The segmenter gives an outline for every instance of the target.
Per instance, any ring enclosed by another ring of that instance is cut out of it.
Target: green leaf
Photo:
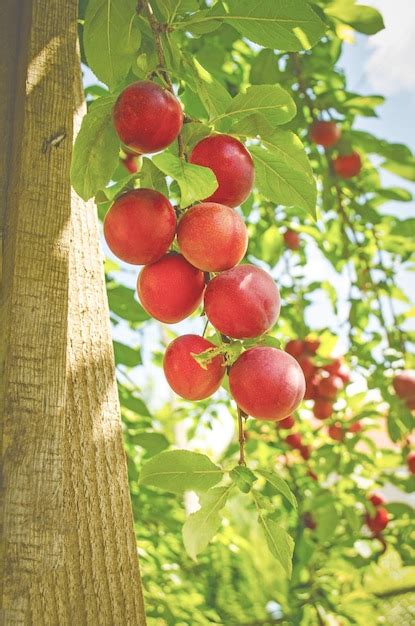
[[[403,188],[397,187],[392,187],[390,188],[384,188],[376,190],[377,195],[387,199],[392,200],[404,202],[410,202],[413,197],[411,193],[407,190]]]
[[[297,206],[305,209],[315,216],[316,202],[316,185],[309,162],[300,139],[294,134],[288,131],[277,130],[272,136],[262,140],[262,146],[251,146],[250,151],[253,157],[255,166],[256,186],[265,197],[274,202],[286,206]]]
[[[208,168],[190,164],[168,152],[164,152],[153,157],[153,163],[165,174],[177,181],[181,194],[181,198],[180,207],[184,208],[197,201],[209,197],[216,189],[218,185],[216,178],[213,172]]]
[[[183,22],[177,22],[176,26],[194,32],[202,32],[213,23],[220,24],[221,21],[232,26],[243,36],[255,43],[266,47],[283,51],[297,51],[311,48],[324,34],[326,27],[324,23],[308,3],[302,0],[259,0],[255,2],[251,0],[227,0],[225,5],[216,5],[209,11],[197,13],[191,20]]]
[[[383,139],[379,139],[370,133],[363,131],[354,130],[347,133],[347,137],[351,139],[353,145],[362,148],[364,152],[378,154],[388,159],[398,162],[405,162],[412,157],[411,151],[405,144],[393,144]]]
[[[150,159],[144,157],[142,167],[140,173],[139,180],[140,178],[140,187],[153,189],[161,193],[166,196],[168,195],[168,189],[164,174],[154,164]]]
[[[225,505],[228,497],[233,485],[211,489],[201,496],[201,508],[196,512],[190,515],[187,519],[183,527],[182,532],[184,544],[187,552],[192,559],[196,560],[197,555],[204,550],[219,528],[221,524],[220,511]]]
[[[89,0],[86,12],[85,19],[83,40],[86,57],[89,66],[98,79],[107,84],[112,89],[125,78],[135,58],[134,53],[138,51],[141,39],[136,12],[136,0]]]
[[[382,16],[377,10],[372,7],[364,5],[356,5],[354,0],[336,0],[323,10],[326,14],[339,20],[349,25],[357,31],[368,35],[372,35],[385,28]]]
[[[241,466],[237,466],[231,470],[230,475],[232,480],[243,493],[248,493],[251,489],[253,484],[257,479],[254,473],[246,467]]]
[[[296,510],[298,506],[295,496],[292,492],[285,480],[272,471],[259,469],[261,470],[256,470],[258,474],[264,477],[266,481],[276,489],[280,493],[281,493]]]
[[[197,60],[187,56],[184,56],[186,71],[185,79],[191,88],[199,97],[210,118],[216,118],[224,112],[232,101],[232,97],[228,92]]]
[[[404,162],[397,162],[392,160],[388,160],[384,161],[381,165],[382,168],[387,170],[394,174],[398,175],[402,178],[415,182],[415,158],[409,158]]]
[[[296,106],[294,101],[287,91],[276,85],[255,85],[248,88],[247,93],[242,93],[233,98],[225,112],[210,120],[214,123],[226,117],[230,117],[236,120],[240,120],[252,114],[261,114],[266,121],[273,127],[286,123],[292,119],[296,113]]]
[[[107,291],[110,310],[120,317],[134,323],[138,323],[151,318],[135,299],[135,291],[122,285],[111,284],[107,286]]]
[[[164,434],[157,432],[145,431],[141,431],[128,436],[128,442],[141,447],[145,449],[149,454],[154,455],[159,453],[169,447],[169,442]]]
[[[127,409],[138,415],[148,417],[152,417],[152,416],[148,408],[141,398],[134,396],[132,392],[124,386],[120,385],[119,388],[120,403],[122,407]]]
[[[116,97],[109,96],[100,98],[91,104],[88,112],[84,118],[74,145],[71,169],[71,184],[80,197],[87,200],[95,195],[101,188],[105,187],[118,164],[120,144],[112,123],[112,110]]]
[[[251,64],[250,75],[250,81],[252,85],[268,84],[269,85],[279,82],[281,75],[278,64],[278,60],[274,50],[268,49],[262,49],[254,59]]]
[[[285,529],[280,526],[274,521],[260,514],[258,520],[265,536],[267,544],[272,554],[279,562],[282,566],[288,577],[291,578],[292,570],[292,558],[294,547],[294,542],[292,538]]]
[[[117,341],[113,341],[115,360],[116,364],[122,364],[128,367],[134,367],[139,365],[142,363],[140,349],[138,348],[135,349],[128,346]]]
[[[208,457],[202,454],[184,450],[172,450],[163,452],[154,457],[143,466],[140,476],[140,483],[155,486],[176,493],[182,493],[187,490],[202,491],[206,491],[218,483],[222,479],[223,473],[221,469],[210,461]]]

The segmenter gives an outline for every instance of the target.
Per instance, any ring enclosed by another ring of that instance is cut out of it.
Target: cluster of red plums
[[[326,148],[332,148],[341,140],[341,131],[337,125],[332,121],[326,121],[320,120],[313,123],[310,133],[310,137],[313,142]],[[339,153],[332,161],[333,172],[341,178],[348,179],[358,175],[361,170],[362,164],[360,156],[356,151],[343,154],[340,150]]]
[[[316,362],[315,358],[320,344],[318,340],[304,339],[306,340],[296,339],[288,342],[285,348],[286,352],[293,356],[299,364],[304,374],[306,385],[305,400],[314,400],[313,413],[318,420],[324,420],[328,419],[332,416],[334,403],[338,394],[349,381],[350,379],[349,371],[343,362],[341,358],[335,358],[330,362],[320,366]],[[359,428],[354,424],[350,426],[351,432],[355,432]],[[332,429],[332,435],[336,432]]]
[[[246,226],[235,209],[250,195],[254,180],[254,169],[251,155],[242,143],[230,135],[216,134],[202,139],[193,149],[189,157],[189,163],[210,168],[216,176],[218,187],[210,197],[184,211],[177,221],[175,209],[164,195],[152,189],[141,188],[128,191],[117,198],[104,219],[104,233],[108,246],[117,257],[128,263],[144,266],[138,277],[137,290],[142,306],[154,318],[165,323],[177,323],[192,314],[202,302],[207,319],[226,341],[258,338],[267,332],[279,318],[280,296],[275,282],[264,270],[249,264],[238,265],[247,250],[248,236]],[[229,368],[229,386],[236,403],[244,413],[260,419],[273,420],[283,419],[297,408],[304,396],[305,382],[301,367],[291,355],[275,348],[261,345],[245,350]],[[176,139],[182,127],[183,115],[180,104],[173,94],[153,82],[141,81],[128,86],[119,96],[113,111],[114,126],[127,153],[146,154],[162,150]],[[217,347],[202,336],[189,334],[176,338],[166,349],[163,366],[167,380],[173,390],[185,399],[196,400],[207,398],[219,388],[227,370],[224,356],[216,352],[214,357],[202,365],[193,356]],[[180,252],[170,251],[174,244]]]

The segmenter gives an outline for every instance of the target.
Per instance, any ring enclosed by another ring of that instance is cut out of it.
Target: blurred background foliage
[[[271,555],[257,526],[254,508],[235,492],[224,511],[221,529],[195,563],[184,551],[181,529],[188,513],[196,509],[197,497],[188,493],[182,498],[150,486],[137,486],[142,464],[163,450],[176,447],[204,452],[228,469],[237,463],[235,410],[224,388],[211,399],[197,403],[182,401],[169,392],[160,370],[165,345],[177,334],[203,331],[204,319],[198,315],[173,327],[150,320],[135,296],[136,269],[121,265],[109,254],[105,265],[132,502],[150,626],[224,625],[251,626],[264,624],[321,625],[415,624],[415,567],[414,476],[407,471],[405,460],[410,448],[414,416],[394,394],[390,383],[396,370],[414,368],[415,307],[396,276],[401,270],[414,271],[414,212],[389,211],[390,201],[408,203],[413,199],[404,182],[415,182],[415,161],[410,149],[356,129],[356,121],[377,116],[384,97],[350,92],[341,63],[342,48],[354,30],[371,36],[384,26],[379,12],[349,0],[296,0],[299,21],[306,7],[325,25],[310,49],[278,47],[278,33],[272,47],[249,38],[233,19],[200,19],[207,15],[222,15],[229,4],[245,8],[246,2],[212,2],[201,0],[151,0],[156,20],[169,26],[160,32],[167,70],[188,117],[183,132],[186,150],[213,129],[235,133],[256,155],[257,188],[240,209],[249,228],[250,240],[246,260],[267,269],[277,281],[282,297],[282,314],[271,334],[284,346],[289,339],[311,337],[322,341],[315,362],[342,355],[351,371],[351,381],[337,397],[333,417],[323,423],[314,419],[309,401],[297,412],[295,429],[312,451],[308,461],[285,443],[286,432],[270,423],[248,419],[246,453],[249,466],[273,469],[287,481],[298,500],[298,513],[266,482],[258,486],[278,510],[278,521],[296,540],[291,580]],[[94,0],[80,4],[80,30],[88,105],[105,96],[110,107],[123,86],[142,78],[160,79],[154,40],[141,2],[135,17],[135,2],[122,3],[133,19],[128,46],[123,38],[121,18],[117,53],[123,78],[108,76],[108,62],[100,47],[102,30],[85,21],[85,11],[102,11],[105,3]],[[220,117],[232,97],[260,85],[282,87],[296,104],[296,113],[279,123],[276,139],[281,156],[270,177],[260,171],[259,158],[267,158],[265,141],[260,146],[256,136],[275,137],[271,121],[256,111],[248,115]],[[118,161],[118,145],[106,129],[93,190],[101,220],[114,197],[124,189],[142,185],[167,191],[165,175],[147,158],[139,175],[130,175]],[[391,520],[380,541],[364,525],[368,493],[376,487],[385,492]],[[336,120],[343,131],[340,144],[325,152],[309,140],[309,128],[315,119]],[[332,175],[332,155],[357,150],[364,161],[361,175],[345,182]],[[288,250],[282,237],[287,228],[300,234],[300,249]],[[338,422],[347,432],[342,442],[331,439],[326,426]],[[384,187],[382,170],[400,176],[402,184]],[[176,182],[168,178],[170,199],[177,203],[181,195]],[[354,421],[362,425],[360,432],[347,431]],[[256,3],[265,10],[271,0]],[[312,173],[317,182],[317,197],[313,188]]]

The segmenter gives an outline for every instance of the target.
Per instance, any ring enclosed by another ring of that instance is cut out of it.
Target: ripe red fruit
[[[304,350],[304,342],[298,339],[294,340],[291,340],[287,343],[285,347],[285,351],[290,354],[294,357],[296,358],[300,356],[303,352]]]
[[[368,497],[369,501],[373,504],[373,506],[377,507],[381,506],[385,504],[385,499],[383,495],[381,493],[377,492],[372,492]]]
[[[345,433],[341,425],[337,423],[328,427],[328,433],[331,438],[336,441],[341,441],[344,439]]]
[[[377,534],[384,530],[387,526],[389,521],[389,514],[387,510],[383,507],[379,507],[376,511],[375,515],[372,518],[368,513],[365,519],[367,525],[372,532]]]
[[[251,155],[242,143],[227,134],[219,134],[204,138],[194,147],[189,158],[190,163],[210,168],[214,173],[218,182],[218,187],[214,193],[204,200],[220,203],[230,207],[235,207],[244,202],[251,192],[254,180],[254,167]]]
[[[296,232],[291,230],[287,230],[283,235],[284,241],[287,247],[288,248],[292,250],[296,250],[300,248],[300,242],[301,244],[300,236]]]
[[[294,433],[289,435],[288,435],[285,440],[288,445],[294,449],[300,449],[302,445],[301,435],[298,433]]]
[[[183,112],[179,102],[174,95],[157,84],[149,81],[140,81],[132,84],[122,91],[115,104],[113,111],[113,120],[116,132],[123,144],[141,154],[157,152],[169,146],[177,137],[181,130],[183,122]]]
[[[317,338],[317,340],[306,339],[304,342],[304,349],[307,353],[312,355],[316,354],[321,342]]]
[[[317,371],[317,368],[313,363],[309,356],[301,356],[298,360],[298,362],[300,366],[303,371],[305,378],[307,381],[311,380]]]
[[[127,170],[131,174],[135,174],[140,170],[141,166],[141,157],[134,153],[130,152],[126,152],[126,156],[120,159],[122,163]]]
[[[303,459],[307,461],[310,458],[312,450],[310,445],[301,445],[300,449],[300,453]]]
[[[295,421],[293,415],[289,415],[289,416],[275,423],[278,429],[290,429],[294,427]]]
[[[336,358],[332,360],[332,362],[323,366],[322,369],[326,371],[330,374],[335,376],[342,366],[342,361],[340,358]]]
[[[207,340],[197,335],[188,334],[177,338],[169,345],[164,356],[163,367],[166,378],[171,388],[179,395],[188,400],[200,400],[209,397],[218,389],[225,374],[224,360],[221,355],[216,356],[211,362],[206,365],[206,369],[202,368],[192,356],[192,354],[198,354],[216,346]]]
[[[407,398],[405,401],[406,406],[412,411],[414,411],[415,409],[415,397],[410,397],[412,398]]]
[[[315,376],[312,380],[306,379],[306,390],[304,398],[306,400],[312,400],[316,399],[317,395],[317,388],[319,377]]]
[[[331,376],[326,378],[322,378],[319,382],[317,388],[317,392],[319,397],[324,398],[334,399],[337,395],[339,391],[343,388],[343,382],[341,378],[337,376]]]
[[[415,474],[415,451],[413,451],[409,453],[407,457],[407,463],[409,470],[412,474]]]
[[[333,402],[329,400],[321,399],[317,399],[314,404],[313,413],[317,419],[324,420],[328,418],[332,415],[333,409]]]
[[[348,431],[352,433],[357,433],[361,431],[362,430],[362,426],[361,422],[357,421],[349,426]]]
[[[326,148],[330,147],[334,145],[340,140],[341,132],[334,122],[328,121],[316,121],[312,126],[310,134],[311,140],[315,143],[321,145]]]
[[[203,272],[193,267],[181,254],[171,253],[164,256],[155,263],[145,266],[139,275],[137,283],[137,292],[144,309],[154,318],[165,323],[176,323],[188,317],[201,303],[205,286],[204,276]]]
[[[230,369],[229,378],[230,390],[236,402],[244,412],[256,418],[270,420],[280,420],[291,414],[298,406],[303,398],[305,389],[305,381],[301,369],[295,359],[283,351],[270,347],[256,347],[243,352]]]
[[[257,337],[271,328],[278,318],[280,310],[280,297],[278,289],[271,276],[261,269],[252,265],[241,265],[220,274],[211,280],[206,289],[204,302],[206,315],[211,323],[219,332],[236,339]]]
[[[356,152],[352,152],[351,154],[345,155],[339,155],[333,162],[333,167],[336,174],[341,177],[346,179],[351,178],[359,174],[361,170],[362,165],[360,155]]]
[[[309,529],[314,530],[316,529],[317,525],[315,520],[311,513],[307,512],[306,511],[303,518],[304,522],[304,526]]]
[[[405,371],[407,372],[402,372],[396,375],[392,383],[395,391],[398,396],[402,398],[410,398],[415,396],[415,373],[411,371]]]
[[[104,222],[104,233],[107,244],[113,253],[123,261],[133,264],[147,264],[157,261],[166,253],[174,238],[176,225],[176,219],[174,209],[166,197],[157,191],[149,189],[139,189],[129,191],[118,197],[107,212]]]
[[[241,217],[231,207],[211,202],[206,202],[195,206],[188,210],[179,222],[177,232],[178,241],[181,252],[190,263],[201,270],[211,272],[220,272],[232,268],[240,262],[246,251],[248,240],[248,235],[246,227]]]

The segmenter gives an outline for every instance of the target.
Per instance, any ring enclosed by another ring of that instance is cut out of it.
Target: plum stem
[[[152,31],[155,43],[158,60],[160,68],[160,74],[164,80],[170,92],[174,95],[173,83],[166,68],[166,63],[161,36],[162,32],[167,32],[163,25],[158,22],[154,15],[154,13],[149,0],[145,0],[145,7],[150,27]],[[180,132],[177,138],[179,158],[183,159],[185,157],[185,153],[183,139]]]
[[[237,408],[238,423],[239,437],[239,459],[238,464],[241,466],[246,466],[245,453],[244,447],[245,443],[245,437],[243,421],[247,416],[238,405]]]

